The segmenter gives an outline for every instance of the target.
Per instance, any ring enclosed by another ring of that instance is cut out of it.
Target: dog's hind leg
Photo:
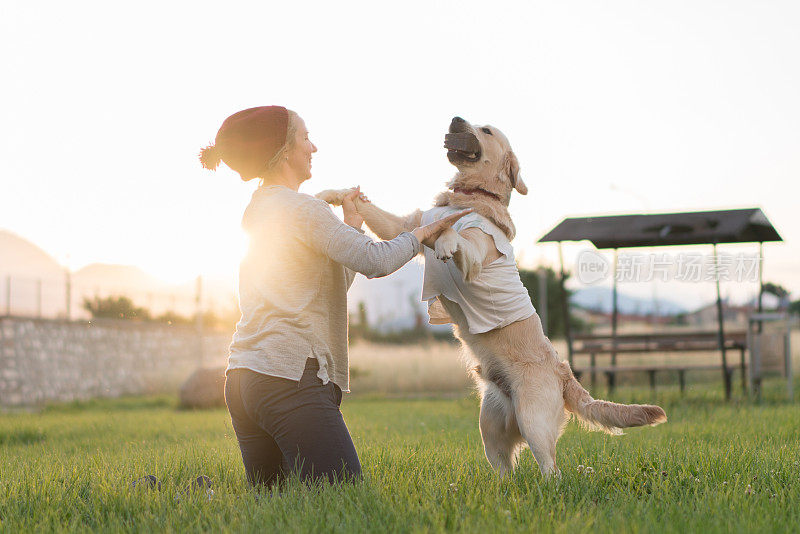
[[[482,384],[482,397],[479,421],[481,436],[483,441],[485,454],[490,464],[501,476],[513,471],[516,464],[517,456],[522,439],[515,418],[514,409],[510,398],[491,383],[486,382]]]
[[[560,383],[554,374],[545,372],[541,373],[530,370],[515,392],[514,405],[517,422],[520,432],[528,444],[536,460],[543,475],[547,477],[560,474],[556,464],[556,443],[563,427],[565,416],[564,404]]]

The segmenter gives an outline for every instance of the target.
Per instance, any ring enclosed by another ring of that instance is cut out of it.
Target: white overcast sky
[[[576,215],[761,206],[786,241],[766,246],[765,276],[800,292],[800,185],[800,3],[760,1],[391,2],[40,2],[4,0],[0,6],[0,163],[0,226],[27,238],[75,269],[92,262],[134,264],[169,280],[233,273],[242,247],[239,219],[255,185],[242,183],[227,167],[215,173],[202,170],[195,157],[200,147],[211,141],[225,116],[252,105],[282,104],[302,114],[319,149],[306,191],[359,184],[377,204],[399,213],[427,206],[453,172],[441,146],[451,116],[458,114],[473,122],[494,124],[507,134],[519,158],[531,194],[513,199],[511,208],[519,232],[514,244],[524,263],[555,262],[555,247],[534,245],[537,239],[565,216]],[[567,247],[568,262],[586,244]]]

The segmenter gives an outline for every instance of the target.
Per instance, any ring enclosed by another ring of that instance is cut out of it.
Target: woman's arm
[[[328,257],[346,267],[363,274],[369,278],[382,277],[396,271],[420,252],[422,243],[431,245],[443,230],[450,227],[459,218],[470,211],[465,211],[443,219],[425,227],[416,228],[411,232],[404,232],[389,241],[375,241],[339,220],[324,201],[311,200],[305,213],[306,227],[305,242]]]
[[[382,277],[392,273],[401,267],[419,253],[421,246],[417,238],[409,233],[405,233],[390,241],[374,241],[369,237],[360,233],[348,226],[340,223],[340,227],[328,243],[325,253],[328,257],[348,268],[363,274],[368,278]]]
[[[309,198],[298,215],[302,218],[304,230],[301,238],[306,245],[349,269],[363,274],[369,278],[385,276],[397,270],[415,256],[420,250],[419,240],[407,233],[394,240],[377,242],[340,220],[324,201]]]
[[[401,227],[387,236],[378,236],[386,240],[395,238],[404,230],[414,235],[420,243],[433,249],[440,239],[452,226],[457,220],[472,212],[472,208],[449,215],[420,228],[422,213],[418,210],[406,218]],[[342,204],[345,222],[362,233],[361,227],[364,221],[362,207],[367,207],[371,205],[365,195],[360,192],[360,185],[344,197]],[[357,208],[355,202],[361,200],[362,206]],[[387,214],[381,210],[377,211]]]
[[[379,208],[369,201],[360,191],[360,186],[354,188],[337,190],[326,190],[319,193],[315,196],[331,204],[344,206],[345,222],[359,229],[362,222],[366,222],[370,230],[381,239],[385,240],[392,239],[404,231],[410,231],[419,226],[422,214],[419,209],[408,215],[400,217]],[[352,219],[355,224],[348,223],[348,200],[354,209]]]

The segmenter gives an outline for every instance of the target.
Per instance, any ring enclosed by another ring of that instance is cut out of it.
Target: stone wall
[[[200,337],[195,327],[125,321],[103,320],[87,322],[9,317],[0,317],[0,407],[15,407],[94,398],[168,391],[174,391],[198,367],[224,364],[231,335],[227,333],[209,333]]]

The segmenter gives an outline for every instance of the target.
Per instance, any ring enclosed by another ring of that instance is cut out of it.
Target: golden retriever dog
[[[575,378],[567,362],[562,361],[543,331],[541,322],[519,277],[510,243],[516,232],[508,210],[512,190],[525,195],[528,189],[520,176],[518,162],[504,133],[490,125],[472,125],[455,116],[445,137],[448,160],[458,169],[447,190],[436,196],[433,208],[424,212],[417,210],[406,216],[397,216],[382,210],[366,199],[356,199],[356,207],[370,229],[381,239],[391,239],[401,233],[446,215],[450,210],[473,209],[473,213],[460,220],[436,241],[434,250],[425,249],[425,276],[423,300],[428,300],[431,323],[452,322],[481,395],[479,423],[485,454],[491,466],[502,475],[514,470],[520,449],[529,446],[544,476],[557,475],[556,443],[572,413],[589,428],[620,435],[622,428],[657,424],[667,421],[664,409],[651,405],[626,405],[593,399]],[[322,191],[318,197],[338,206],[350,189]]]

